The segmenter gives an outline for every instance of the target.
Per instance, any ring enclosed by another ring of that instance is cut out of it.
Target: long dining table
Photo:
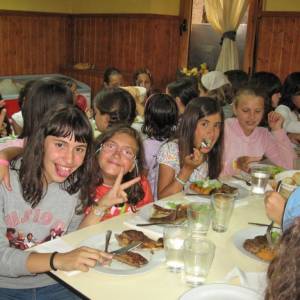
[[[71,276],[62,271],[51,272],[57,277],[90,299],[110,299],[137,300],[142,299],[144,300],[177,299],[184,293],[191,288],[184,282],[182,274],[170,272],[162,261],[160,265],[144,273],[123,276],[112,274],[105,274],[91,268],[88,272],[81,272]],[[214,232],[211,228],[206,236],[215,243],[216,247],[215,255],[206,283],[220,282],[233,269],[237,267],[246,272],[265,272],[267,268],[267,264],[254,259],[241,252],[233,243],[233,237],[238,231],[252,227],[248,222],[268,223],[269,221],[265,213],[263,196],[258,196],[250,195],[239,204],[234,209],[227,232],[222,233]],[[133,217],[131,213],[127,213],[99,223],[99,224],[91,226],[63,236],[63,241],[75,247],[88,238],[105,232],[109,229],[115,232],[120,232],[128,228],[123,223]],[[166,201],[177,201],[184,198],[184,194],[180,193],[164,199]]]

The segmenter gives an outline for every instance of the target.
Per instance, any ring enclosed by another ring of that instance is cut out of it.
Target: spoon
[[[108,248],[110,240],[112,233],[112,231],[111,230],[107,230],[105,240],[105,250],[103,251],[108,252]]]

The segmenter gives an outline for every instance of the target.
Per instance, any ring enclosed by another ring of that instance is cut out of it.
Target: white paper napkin
[[[136,215],[134,216],[132,216],[132,218],[126,221],[124,221],[124,225],[132,229],[138,230],[141,231],[150,238],[154,240],[156,240],[162,237],[163,237],[163,227],[161,226],[154,226],[156,225],[150,226],[142,227],[135,225],[138,224],[142,224],[147,223],[144,219]]]
[[[240,285],[254,290],[259,293],[259,294],[264,295],[267,284],[266,281],[266,272],[245,272],[240,269],[240,268],[236,267],[233,269],[225,276],[224,281],[228,283],[229,282],[236,278],[240,279]]]

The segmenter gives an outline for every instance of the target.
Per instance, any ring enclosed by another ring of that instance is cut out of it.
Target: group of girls
[[[250,161],[260,161],[264,155],[275,164],[291,169],[295,154],[289,139],[282,127],[285,120],[280,113],[272,111],[268,112],[268,128],[259,127],[264,116],[265,98],[255,86],[242,87],[229,102],[221,101],[207,90],[205,96],[197,97],[194,91],[198,89],[184,78],[168,86],[167,93],[153,93],[151,74],[144,70],[135,74],[136,85],[143,85],[150,95],[145,105],[145,114],[142,129],[144,140],[131,126],[136,114],[136,102],[130,93],[119,87],[122,83],[122,75],[116,68],[109,68],[104,75],[105,89],[95,97],[94,106],[96,125],[102,133],[94,142],[90,124],[84,113],[74,106],[74,97],[66,84],[51,80],[41,80],[32,84],[22,106],[24,125],[19,144],[24,150],[6,149],[0,153],[1,177],[6,176],[6,188],[0,187],[1,206],[0,269],[0,299],[7,299],[11,295],[21,295],[34,292],[44,295],[51,292],[54,281],[45,275],[37,275],[42,279],[37,281],[28,275],[43,273],[53,269],[86,271],[98,262],[107,264],[112,256],[95,249],[83,247],[64,254],[56,253],[41,254],[21,251],[14,242],[18,234],[31,237],[38,243],[46,240],[52,230],[67,233],[128,211],[135,212],[137,208],[150,202],[182,191],[189,182],[209,177],[213,179],[223,175],[231,175],[241,170],[248,170]],[[235,117],[224,120],[224,109],[225,105],[231,105]],[[212,88],[218,86],[211,77],[203,79],[202,85]],[[11,164],[9,175],[5,172],[3,166],[16,154],[20,155]],[[56,283],[56,291],[63,293],[73,293]],[[57,102],[65,104],[58,108]]]

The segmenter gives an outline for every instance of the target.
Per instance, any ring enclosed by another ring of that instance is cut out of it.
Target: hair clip
[[[95,151],[95,155],[96,154],[101,151],[101,150],[103,146],[103,144],[100,144],[99,148]]]
[[[139,175],[139,169],[138,164],[136,158],[135,161],[135,166],[137,175]]]

